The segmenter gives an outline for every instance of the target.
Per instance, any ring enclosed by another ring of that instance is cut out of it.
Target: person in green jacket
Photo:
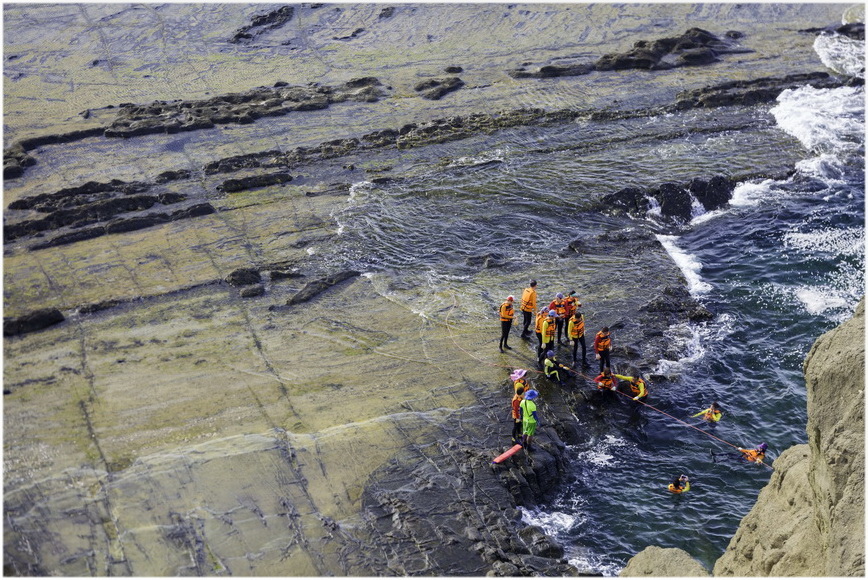
[[[535,400],[540,395],[535,389],[531,389],[525,393],[524,397],[519,406],[521,413],[522,424],[523,428],[522,435],[522,445],[526,451],[532,451],[531,442],[539,422]]]
[[[553,350],[549,350],[543,363],[544,373],[546,377],[550,380],[557,382],[560,386],[564,386],[565,381],[566,371],[570,370],[569,367],[562,364],[555,359],[555,354]]]

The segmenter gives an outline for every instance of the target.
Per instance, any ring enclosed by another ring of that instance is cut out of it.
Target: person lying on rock
[[[544,361],[544,371],[545,375],[548,379],[558,383],[561,387],[565,386],[565,382],[566,372],[571,369],[556,360],[554,351],[549,350]]]

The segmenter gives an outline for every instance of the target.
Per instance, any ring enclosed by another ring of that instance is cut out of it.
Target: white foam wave
[[[656,236],[667,252],[676,264],[681,270],[687,280],[689,292],[693,295],[703,294],[711,291],[711,286],[701,278],[700,273],[703,265],[695,257],[685,252],[674,243],[680,238],[676,236],[658,234]]]
[[[559,511],[544,512],[539,510],[535,510],[520,507],[523,524],[539,526],[547,535],[553,536],[557,536],[584,522],[587,518],[579,512],[575,513],[567,513]]]
[[[858,228],[838,229],[825,228],[807,232],[792,232],[785,234],[783,241],[785,250],[795,250],[808,253],[824,253],[836,256],[860,256],[864,253],[865,243],[865,234],[864,229]]]
[[[765,180],[758,183],[747,182],[739,183],[734,189],[730,201],[730,206],[741,207],[757,206],[763,199],[768,197],[772,191],[772,185],[776,183],[774,180]]]
[[[864,142],[864,87],[845,87],[830,89],[818,89],[808,86],[797,89],[787,89],[778,96],[777,105],[770,110],[780,128],[797,139],[810,151],[817,153],[833,153],[838,155],[859,152]]]
[[[669,332],[673,344],[673,348],[676,352],[683,353],[682,357],[676,360],[660,359],[652,374],[670,376],[681,372],[685,366],[692,364],[704,357],[707,351],[705,345],[707,341],[703,334],[708,332],[708,325],[696,325],[683,324],[670,327]],[[731,320],[727,320],[724,324],[731,324]],[[720,331],[719,336],[728,333]]]
[[[589,449],[579,452],[576,457],[580,461],[586,465],[593,465],[599,467],[608,467],[613,466],[617,463],[616,458],[618,455],[615,450],[629,445],[627,441],[618,438],[611,435],[606,435],[600,442]]]
[[[847,37],[839,34],[821,34],[815,40],[813,47],[825,66],[837,73],[853,77],[864,78],[865,66],[865,42]]]
[[[465,156],[459,158],[452,161],[447,167],[470,167],[496,161],[505,161],[509,153],[509,148],[499,148],[492,151],[481,153],[477,155]]]

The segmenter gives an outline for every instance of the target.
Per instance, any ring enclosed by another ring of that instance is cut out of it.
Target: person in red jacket
[[[611,338],[608,325],[595,335],[594,344],[594,348],[596,355],[596,359],[600,361],[600,371],[607,367],[611,366],[610,356],[611,350]]]

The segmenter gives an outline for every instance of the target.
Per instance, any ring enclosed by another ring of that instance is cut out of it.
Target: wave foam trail
[[[864,78],[865,66],[864,58],[865,42],[837,34],[821,34],[815,39],[813,47],[825,66],[837,73],[853,77]]]
[[[778,96],[777,105],[770,110],[780,128],[800,141],[809,151],[820,153],[848,154],[860,152],[864,141],[864,87],[846,87],[831,89],[817,89],[809,86],[796,89],[787,89]]]
[[[667,252],[685,276],[688,284],[688,289],[691,295],[695,295],[707,293],[711,290],[711,286],[701,278],[699,273],[702,268],[702,264],[693,256],[687,253],[677,246],[675,242],[679,239],[677,236],[657,234],[656,236]]]

